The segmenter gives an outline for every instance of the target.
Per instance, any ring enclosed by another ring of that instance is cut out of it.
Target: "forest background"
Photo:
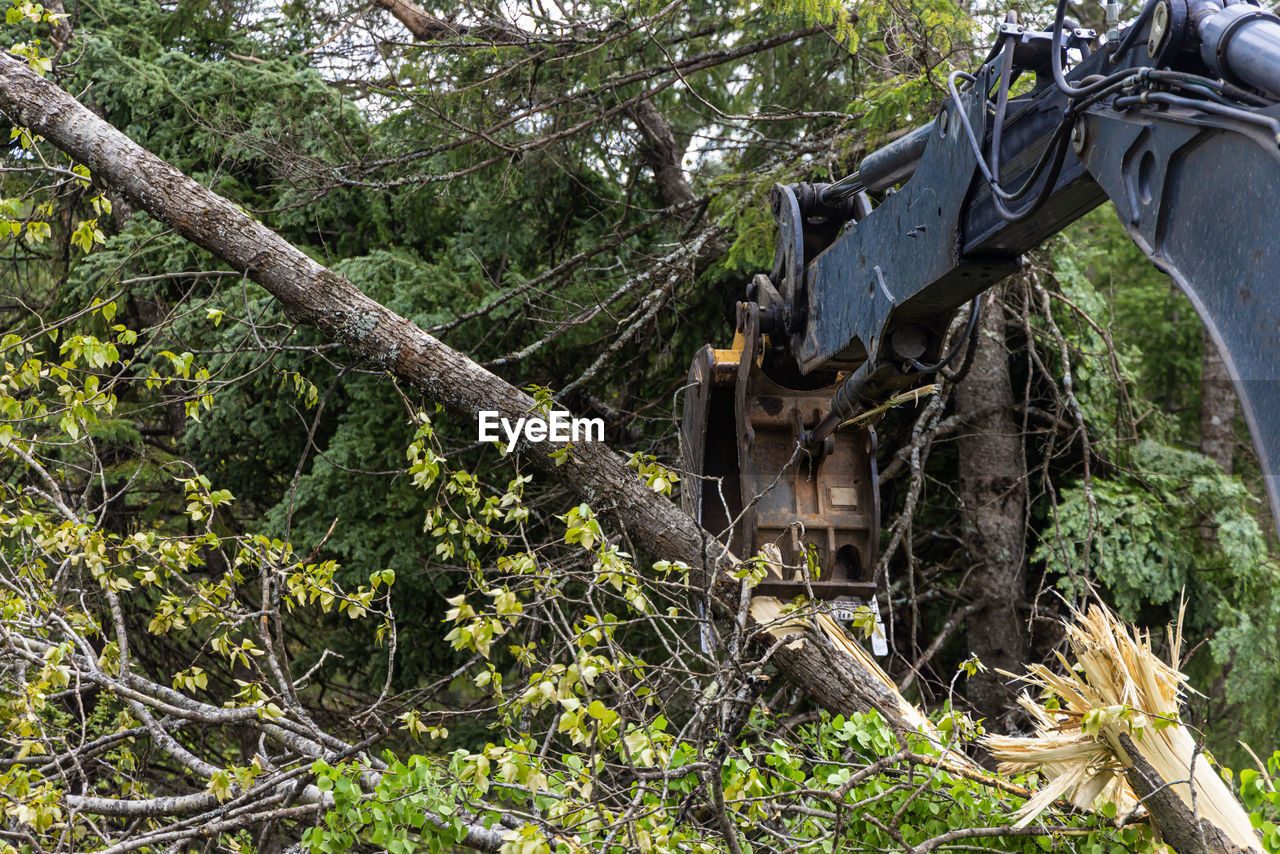
[[[0,845],[20,850],[241,850],[476,847],[485,850],[833,850],[835,845],[922,851],[973,837],[992,847],[1134,848],[1145,832],[1067,811],[1033,832],[1010,827],[1018,793],[941,772],[880,717],[821,709],[803,683],[784,680],[741,622],[712,619],[705,589],[610,520],[609,495],[585,504],[555,477],[476,441],[476,425],[290,315],[261,287],[157,221],[42,139],[15,127],[1,171],[0,604]],[[973,67],[1002,8],[919,0],[856,3],[495,3],[31,2],[12,0],[4,45],[127,136],[223,196],[367,294],[546,404],[606,420],[606,440],[656,494],[675,496],[681,472],[676,425],[691,357],[705,343],[728,344],[735,300],[772,260],[771,185],[843,176],[862,155],[933,116],[949,69]],[[1007,676],[1060,651],[1069,610],[1096,596],[1159,637],[1183,606],[1192,694],[1185,713],[1217,760],[1236,769],[1262,829],[1280,844],[1254,761],[1280,742],[1280,608],[1273,528],[1252,451],[1219,360],[1186,299],[1141,257],[1105,206],[1031,256],[1026,270],[988,296],[971,372],[924,403],[890,412],[878,429],[883,513],[880,577],[891,652],[884,665],[906,695],[934,713],[950,747],[983,760],[976,736],[1026,727]],[[1015,3],[1022,20],[1047,24],[1053,9]],[[1072,13],[1102,31],[1102,7],[1085,4]]]

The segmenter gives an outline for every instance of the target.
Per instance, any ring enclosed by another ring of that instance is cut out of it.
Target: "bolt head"
[[[1087,126],[1083,117],[1079,117],[1076,121],[1072,129],[1070,139],[1073,151],[1078,155],[1082,154],[1088,142]]]

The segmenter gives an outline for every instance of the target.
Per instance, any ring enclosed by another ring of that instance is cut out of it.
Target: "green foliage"
[[[1276,790],[1275,779],[1280,776],[1280,751],[1276,751],[1267,761],[1265,768],[1245,768],[1238,774],[1240,799],[1250,813],[1251,823],[1258,833],[1264,849],[1268,854],[1280,853],[1280,792]]]
[[[1197,571],[1220,570],[1229,584],[1214,581],[1214,588],[1227,589],[1269,577],[1274,571],[1260,527],[1251,515],[1257,503],[1236,477],[1231,477],[1202,455],[1143,440],[1131,451],[1131,470],[1107,479],[1099,478],[1063,493],[1055,541],[1043,543],[1034,559],[1047,561],[1070,596],[1080,596],[1088,579],[1095,579],[1107,586],[1125,620],[1135,620],[1144,604],[1166,605],[1174,601],[1182,590],[1195,583]],[[1206,523],[1217,531],[1211,542],[1201,535]],[[1096,521],[1090,518],[1090,496],[1097,511]],[[1195,590],[1191,599],[1198,602],[1204,593]]]
[[[734,752],[719,771],[729,818],[743,835],[763,822],[785,833],[797,851],[829,853],[842,845],[916,845],[941,835],[997,821],[1017,806],[1019,799],[946,770],[937,747],[921,739],[909,746],[917,761],[900,760],[900,745],[878,714],[829,717],[800,727],[793,738],[765,739]],[[406,762],[394,761],[369,792],[362,782],[368,773],[356,765],[314,764],[317,786],[335,797],[322,826],[308,831],[305,841],[313,853],[338,854],[364,843],[396,850],[447,850],[467,833],[457,806],[458,799],[489,797],[516,804],[532,803],[549,822],[573,831],[555,834],[531,825],[505,832],[503,852],[611,850],[613,809],[587,805],[602,758],[587,752],[567,753],[551,759],[540,754],[534,741],[524,740],[487,745],[477,752],[458,751],[445,760],[415,755]],[[642,786],[633,790],[642,818],[629,824],[627,851],[725,851],[722,842],[690,825],[674,822],[702,781],[697,754],[658,732],[658,737],[621,734],[615,713],[596,700],[582,717],[595,721],[586,745],[646,745],[625,751],[640,768],[657,763],[667,772],[661,787]],[[1109,831],[1105,819],[1056,816],[1047,821],[1067,833],[989,838],[983,842],[993,850],[1032,852],[1065,845],[1082,852],[1155,849],[1151,833],[1140,825]],[[816,792],[839,792],[835,802],[791,816],[787,806],[810,799]],[[499,809],[479,816],[486,826],[501,829]],[[763,716],[752,721],[752,728],[767,733],[773,722]],[[870,776],[858,771],[877,761],[887,770]],[[858,806],[845,819],[840,818],[840,803]],[[561,715],[577,721],[578,712]]]
[[[1156,626],[1172,621],[1185,598],[1185,634],[1209,639],[1209,655],[1200,655],[1188,665],[1196,684],[1207,685],[1224,673],[1224,696],[1231,707],[1252,709],[1238,718],[1241,738],[1270,744],[1280,730],[1280,715],[1265,698],[1280,690],[1280,676],[1272,665],[1280,651],[1280,599],[1275,592],[1280,574],[1268,535],[1271,523],[1266,506],[1247,488],[1245,476],[1225,474],[1211,459],[1184,447],[1199,401],[1200,327],[1190,306],[1163,276],[1155,275],[1111,220],[1094,216],[1064,241],[1054,271],[1067,306],[1063,327],[1082,354],[1072,362],[1072,390],[1096,451],[1109,465],[1086,481],[1078,478],[1062,489],[1051,509],[1046,509],[1043,530],[1033,557],[1074,601],[1099,588],[1125,620]],[[1230,729],[1213,735],[1218,753],[1239,759]],[[1190,401],[1185,412],[1165,414],[1160,399]]]
[[[1113,435],[1125,413],[1120,411],[1116,372],[1109,364],[1113,358],[1131,394],[1148,404],[1127,417],[1143,416],[1143,428],[1149,437],[1165,441],[1197,435],[1200,397],[1201,324],[1190,302],[1167,277],[1154,268],[1130,241],[1109,208],[1090,214],[1066,235],[1054,252],[1054,276],[1066,297],[1109,335],[1112,354],[1099,330],[1079,316],[1068,315],[1065,322],[1074,343],[1089,357],[1079,361],[1077,390],[1089,416],[1091,430]]]

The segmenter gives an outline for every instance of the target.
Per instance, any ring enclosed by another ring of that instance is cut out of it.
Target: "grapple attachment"
[[[702,348],[690,369],[681,433],[686,476],[682,481],[683,507],[707,530],[718,534],[740,558],[750,558],[769,542],[777,545],[784,559],[783,579],[769,578],[756,585],[756,593],[787,599],[806,595],[829,601],[836,616],[847,618],[856,604],[873,600],[879,514],[877,480],[870,430],[847,428],[830,436],[817,456],[802,451],[801,439],[827,412],[842,375],[830,374],[819,379],[793,377],[794,389],[781,373],[771,376],[764,366],[765,340],[760,333],[759,306],[741,302],[733,349]]]

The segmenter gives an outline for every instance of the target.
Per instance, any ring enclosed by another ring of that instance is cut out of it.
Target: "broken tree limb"
[[[26,127],[90,169],[95,182],[120,195],[247,276],[272,294],[292,318],[312,325],[361,357],[396,375],[459,416],[475,419],[482,408],[514,421],[535,409],[535,400],[362,293],[351,281],[325,268],[233,204],[139,146],[14,56],[0,55],[0,109],[13,123]],[[656,557],[689,565],[693,583],[706,583],[721,613],[733,613],[738,599],[738,582],[728,574],[737,561],[720,542],[669,501],[649,489],[605,443],[577,443],[565,465],[556,466],[549,454],[563,447],[553,442],[531,444],[524,440],[517,446],[541,471],[564,482],[580,499],[613,516],[636,541],[644,542]],[[876,664],[851,654],[848,640],[834,624],[820,623],[805,643],[783,645],[773,658],[782,674],[835,714],[877,709],[896,730],[915,731],[918,721]]]
[[[1181,639],[1181,619],[1170,637],[1170,664],[1154,656],[1148,635],[1125,627],[1103,605],[1095,604],[1067,625],[1067,637],[1075,665],[1060,656],[1062,674],[1035,664],[1021,680],[1058,700],[1045,706],[1024,694],[1020,699],[1038,733],[1030,738],[991,736],[984,740],[1003,770],[1013,772],[1040,768],[1050,781],[1023,809],[1018,826],[1025,826],[1060,795],[1085,809],[1110,801],[1121,815],[1140,804],[1150,815],[1165,840],[1179,854],[1208,854],[1212,852],[1263,851],[1246,813],[1179,716],[1187,679],[1177,668]]]
[[[1231,854],[1257,849],[1253,847],[1247,849],[1234,844],[1227,832],[1202,816],[1197,817],[1189,805],[1184,803],[1175,790],[1149,762],[1127,734],[1120,734],[1118,738],[1127,764],[1125,776],[1135,795],[1153,817],[1164,840],[1179,854]],[[1201,758],[1200,763],[1208,765],[1208,759]]]

